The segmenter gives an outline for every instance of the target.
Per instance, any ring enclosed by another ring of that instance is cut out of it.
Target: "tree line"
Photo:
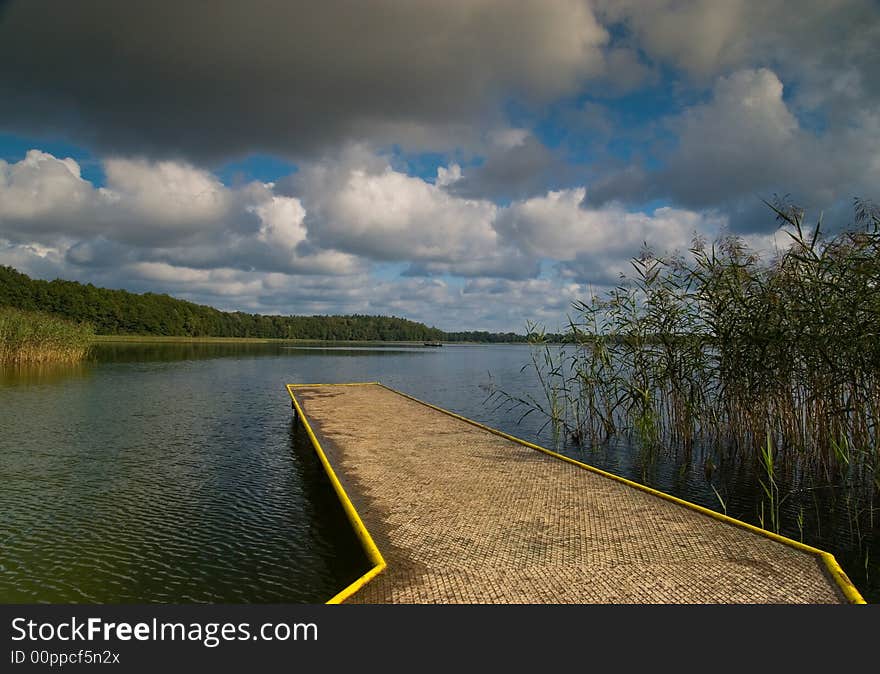
[[[8,306],[23,310],[48,312],[70,320],[90,323],[99,335],[157,335],[164,336],[386,341],[455,341],[500,342],[525,341],[527,337],[510,333],[494,333],[479,331],[447,333],[437,328],[403,318],[370,315],[320,316],[280,316],[221,311],[212,307],[174,298],[166,294],[146,293],[140,294],[58,279],[51,281],[33,279],[9,266],[0,266],[0,306]]]

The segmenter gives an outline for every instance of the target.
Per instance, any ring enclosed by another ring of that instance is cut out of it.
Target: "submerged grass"
[[[28,312],[0,306],[0,365],[30,365],[56,363],[75,363],[85,359],[94,338],[93,328],[88,324],[71,322],[51,315],[39,312]]]

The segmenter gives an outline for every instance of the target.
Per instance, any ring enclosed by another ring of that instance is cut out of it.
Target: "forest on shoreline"
[[[210,337],[350,341],[428,341],[501,343],[506,342],[527,342],[527,336],[514,333],[493,333],[485,331],[445,332],[437,328],[399,317],[363,315],[328,316],[284,316],[229,312],[156,293],[134,293],[59,279],[48,281],[31,278],[9,266],[0,266],[0,306],[31,312],[44,312],[70,321],[90,324],[97,335],[129,335],[183,337]]]

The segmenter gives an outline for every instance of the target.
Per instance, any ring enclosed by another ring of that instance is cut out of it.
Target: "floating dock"
[[[372,565],[364,575],[331,599],[331,603],[794,603],[864,603],[832,555],[599,470],[443,410],[376,383],[287,386],[295,407]]]

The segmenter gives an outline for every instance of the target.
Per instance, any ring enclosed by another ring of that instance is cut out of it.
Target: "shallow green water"
[[[516,393],[533,389],[530,373],[519,371],[528,358],[527,346],[449,346],[439,349],[364,346],[291,348],[276,344],[101,344],[92,362],[72,368],[0,372],[0,602],[323,602],[358,575],[365,566],[360,549],[308,443],[294,432],[286,382],[382,381],[408,393],[528,439],[550,443],[537,433],[537,418],[518,424],[519,413],[484,404],[492,384]],[[854,532],[837,500],[816,491],[805,513],[802,498],[787,501],[787,534],[800,537],[799,512],[806,541],[833,551],[868,598],[877,597],[876,529]],[[566,449],[579,459],[717,509],[720,505],[705,476],[700,455],[647,457],[624,442],[588,450]],[[760,496],[749,464],[722,466],[722,489],[730,515],[754,521]]]

